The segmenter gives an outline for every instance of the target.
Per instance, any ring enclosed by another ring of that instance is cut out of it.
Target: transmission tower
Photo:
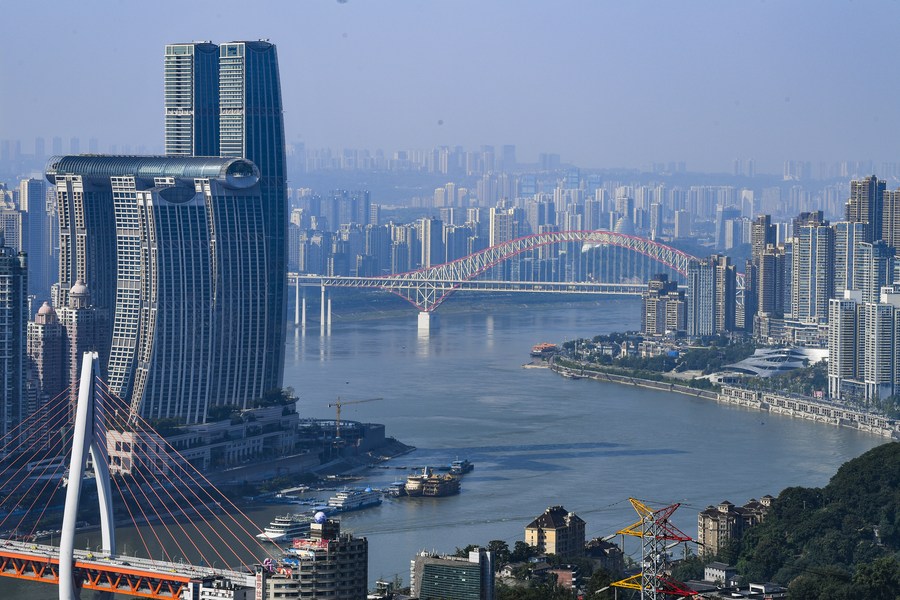
[[[637,499],[628,498],[632,505],[640,517],[639,521],[616,533],[641,538],[642,552],[641,573],[613,583],[612,586],[640,590],[642,599],[661,600],[673,597],[687,597],[697,595],[695,591],[686,589],[684,585],[668,576],[669,566],[669,550],[681,543],[693,540],[668,521],[680,504],[678,503],[655,510]]]

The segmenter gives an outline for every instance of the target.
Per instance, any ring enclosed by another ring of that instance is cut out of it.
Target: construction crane
[[[336,424],[335,439],[336,441],[341,439],[340,431],[341,425],[341,407],[345,405],[365,403],[384,399],[380,397],[360,400],[342,400],[339,396],[335,402],[329,404],[329,407],[336,407]]]

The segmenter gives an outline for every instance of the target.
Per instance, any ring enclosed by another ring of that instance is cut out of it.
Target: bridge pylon
[[[83,357],[82,368],[72,438],[72,448],[59,552],[59,600],[78,600],[80,596],[74,577],[74,541],[81,488],[87,461],[87,454],[90,453],[97,487],[101,522],[102,552],[112,557],[116,552],[108,454],[106,442],[106,431],[102,424],[102,404],[97,402],[98,394],[96,385],[100,375],[99,358],[97,352],[86,352]],[[103,593],[105,597],[112,597],[107,593]]]

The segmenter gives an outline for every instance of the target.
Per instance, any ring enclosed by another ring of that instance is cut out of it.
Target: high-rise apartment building
[[[294,540],[293,548],[289,551],[292,558],[296,559],[295,567],[288,572],[285,568],[270,577],[266,582],[269,593],[268,597],[286,600],[297,600],[309,598],[327,598],[337,600],[361,600],[367,597],[368,545],[366,537],[359,538],[347,533],[341,533],[339,521],[325,518],[320,512],[315,522],[311,523],[309,538]]]
[[[777,243],[776,227],[772,224],[770,215],[758,215],[751,225],[750,243],[751,245],[751,259],[755,261],[764,252],[768,245]]]
[[[791,314],[792,318],[804,322],[828,322],[828,303],[834,293],[834,230],[826,224],[809,224],[800,226],[798,231],[794,232],[792,263],[792,281]]]
[[[872,243],[860,242],[856,244],[854,255],[853,280],[853,289],[861,292],[861,301],[865,303],[879,302],[881,294],[881,288],[892,283],[894,249],[890,247],[883,241]]]
[[[647,335],[663,335],[667,333],[673,333],[685,330],[686,320],[686,306],[684,292],[679,290],[677,282],[668,280],[667,274],[659,274],[654,276],[648,284],[647,290],[642,294],[642,332]]]
[[[445,262],[445,248],[443,240],[443,224],[439,219],[429,218],[423,218],[418,222],[419,236],[421,243],[421,255],[419,263],[422,268],[428,268]]]
[[[836,298],[829,301],[829,324],[828,347],[829,352],[828,369],[829,396],[833,398],[840,398],[842,394],[841,389],[842,381],[855,379],[857,371],[858,348],[857,337],[858,332],[857,321],[857,302],[849,298]]]
[[[855,255],[859,243],[864,241],[865,231],[865,224],[842,221],[833,224],[834,234],[834,296],[842,297],[843,292],[854,288],[854,269],[856,262]]]
[[[718,255],[709,259],[714,262],[715,274],[715,329],[716,333],[730,332],[735,330],[736,307],[736,269],[731,263],[730,257]]]
[[[6,245],[0,233],[0,438],[13,439],[7,437],[26,416],[25,395],[25,378],[26,332],[28,317],[27,284],[27,266],[26,255]]]
[[[845,221],[865,223],[865,241],[872,242],[881,238],[882,234],[884,202],[884,194],[886,187],[886,182],[878,180],[876,176],[872,176],[861,180],[854,180],[850,182],[850,196],[845,206]]]
[[[167,155],[193,156],[219,156],[219,46],[208,42],[166,45],[165,52],[165,150]]]
[[[51,255],[50,226],[46,198],[47,192],[45,182],[40,179],[29,178],[21,181],[19,185],[19,207],[24,215],[23,250],[28,254],[29,280],[29,294],[35,296],[40,300],[50,300],[50,287],[55,280],[52,276],[55,270],[51,267]]]
[[[860,291],[847,292],[845,299],[833,299],[830,303],[831,318],[828,336],[829,357],[828,366],[829,393],[832,397],[869,404],[874,400],[886,398],[900,391],[900,295],[895,288],[885,287],[877,301],[863,303]]]
[[[716,300],[715,285],[715,265],[707,260],[691,260],[688,265],[687,272],[687,290],[686,294],[687,310],[687,320],[686,329],[688,337],[699,337],[710,336],[715,333],[715,304]]]
[[[757,307],[758,313],[775,317],[783,317],[784,274],[786,267],[784,249],[778,246],[770,245],[760,254],[756,269]]]
[[[27,350],[29,375],[35,382],[37,391],[36,406],[30,407],[30,411],[36,410],[42,405],[62,392],[69,384],[66,362],[66,330],[60,323],[55,310],[50,306],[49,302],[44,302],[32,322],[27,323]]]
[[[900,189],[896,190],[885,190],[883,194],[883,210],[881,239],[889,246],[896,249],[900,246]]]
[[[283,110],[276,46],[263,40],[229,42],[218,46],[209,42],[169,45],[166,49],[166,149],[177,154],[187,153],[190,144],[193,156],[214,155],[248,159],[258,167],[263,210],[262,246],[266,276],[260,296],[265,298],[265,312],[259,316],[259,326],[255,333],[263,337],[262,372],[252,374],[261,378],[261,386],[266,391],[281,387],[283,376],[286,307],[287,267],[287,199]],[[218,107],[216,118],[211,118],[214,97]],[[187,95],[187,81],[191,81],[192,93]],[[217,68],[211,63],[217,54]],[[188,117],[192,118],[190,128],[186,123]],[[218,89],[217,98],[212,89]]]
[[[83,356],[85,352],[97,352],[100,347],[108,348],[109,341],[106,337],[108,332],[105,317],[101,318],[99,311],[92,306],[89,290],[82,280],[77,280],[69,290],[66,305],[57,307],[56,311],[58,320],[65,330],[66,340],[65,372],[66,376],[66,385],[70,386],[69,396],[72,407],[76,404]]]

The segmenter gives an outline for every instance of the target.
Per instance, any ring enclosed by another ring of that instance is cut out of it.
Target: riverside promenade
[[[575,379],[586,378],[601,381],[672,392],[703,398],[722,403],[751,408],[766,412],[800,418],[821,423],[851,428],[894,440],[900,440],[900,421],[859,408],[811,397],[757,390],[731,385],[722,385],[720,391],[698,389],[687,385],[665,381],[652,380],[588,369],[562,366],[551,361],[548,368],[564,377]]]

